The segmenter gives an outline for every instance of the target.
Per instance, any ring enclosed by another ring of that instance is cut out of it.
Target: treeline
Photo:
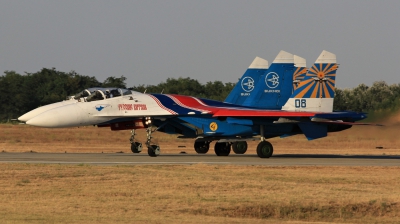
[[[79,92],[86,88],[93,87],[113,87],[126,88],[125,82],[126,78],[122,76],[121,78],[109,77],[102,83],[98,81],[95,77],[84,76],[72,71],[68,73],[58,71],[54,68],[50,69],[44,68],[42,70],[35,73],[25,73],[24,76],[13,71],[5,71],[4,75],[0,76],[0,122],[2,122],[17,118],[23,114],[40,106],[64,100],[68,96]]]
[[[0,76],[0,121],[3,122],[16,118],[27,112],[40,106],[64,100],[68,96],[73,95],[87,88],[94,87],[110,87],[127,88],[125,81],[126,77],[122,76],[119,78],[112,76],[107,78],[104,82],[100,82],[94,77],[85,76],[72,71],[67,73],[58,71],[54,68],[50,69],[45,68],[35,73],[26,73],[22,75],[12,71],[5,71],[4,75]],[[361,84],[355,88],[349,89],[335,89],[334,110],[345,110],[371,112],[384,110],[387,111],[395,111],[400,109],[400,84],[388,85],[383,81],[379,81],[374,83],[371,87]],[[154,93],[181,94],[223,101],[236,84],[234,83],[223,83],[220,81],[208,82],[204,84],[199,83],[197,80],[189,78],[169,78],[165,81],[157,85],[141,85],[130,87],[129,89],[141,92]]]
[[[154,93],[162,93],[175,94],[195,96],[196,97],[223,101],[231,91],[235,85],[235,83],[223,83],[220,81],[208,82],[205,84],[201,84],[196,80],[189,78],[180,78],[176,79],[172,78],[167,78],[166,82],[162,82],[157,85],[142,85],[131,87],[130,89],[141,92]]]
[[[342,111],[345,110],[361,112],[392,111],[392,112],[396,111],[400,109],[400,84],[396,84],[390,85],[383,81],[375,81],[371,87],[364,84],[359,84],[356,88],[348,89],[335,89],[334,110]]]

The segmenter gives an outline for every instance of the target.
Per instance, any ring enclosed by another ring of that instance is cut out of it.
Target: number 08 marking
[[[295,102],[295,108],[306,108],[306,99],[296,99]]]

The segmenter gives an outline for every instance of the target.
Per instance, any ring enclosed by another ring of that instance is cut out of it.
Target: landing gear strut
[[[134,128],[131,132],[130,142],[131,144],[131,151],[134,153],[140,153],[142,150],[142,143],[136,141],[135,138],[136,132],[135,134],[135,130]]]
[[[199,154],[206,154],[209,150],[210,142],[206,141],[198,141],[196,140],[194,144],[194,147],[195,151]]]
[[[151,142],[152,137],[151,135],[158,129],[152,129],[152,126],[149,126],[146,130],[147,136],[146,145],[148,148],[148,155],[151,157],[155,157],[159,155],[160,153],[160,149],[159,145],[153,144]]]
[[[265,141],[264,132],[264,126],[262,125],[260,125],[260,129],[261,141],[258,145],[257,148],[257,155],[261,158],[268,158],[272,156],[273,152],[273,147],[271,143],[267,141]]]
[[[227,142],[216,142],[214,149],[216,155],[219,156],[228,156],[230,154],[231,148],[231,144]]]

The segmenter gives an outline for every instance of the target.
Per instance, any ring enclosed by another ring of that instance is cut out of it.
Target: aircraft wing
[[[242,108],[227,108],[225,109],[218,109],[213,115],[213,117],[311,117],[315,115],[315,113],[305,112],[293,112],[289,111],[271,110],[246,109]]]

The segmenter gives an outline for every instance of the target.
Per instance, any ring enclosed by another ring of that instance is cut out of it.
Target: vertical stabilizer
[[[293,75],[293,90],[292,92],[297,89],[298,84],[303,80],[307,72],[306,63],[306,59],[303,58],[296,55],[294,55],[294,63],[296,68]]]
[[[297,87],[288,101],[282,109],[290,111],[301,111],[324,112],[333,112],[333,104],[335,84],[336,72],[338,66],[336,62],[336,55],[327,51],[323,51],[313,65],[308,71],[304,78],[297,86]]]
[[[263,75],[268,68],[268,61],[260,57],[256,57],[238,82],[231,92],[227,97],[224,102],[233,104],[242,105],[245,100],[255,92],[255,88],[257,84],[260,80],[260,76]]]
[[[256,87],[256,91],[249,96],[243,104],[245,106],[267,109],[281,109],[286,102],[292,94],[293,84],[293,75],[296,69],[295,66],[295,58],[293,54],[284,51],[280,51],[269,68],[261,77]],[[301,64],[301,60],[299,58],[297,63]]]

